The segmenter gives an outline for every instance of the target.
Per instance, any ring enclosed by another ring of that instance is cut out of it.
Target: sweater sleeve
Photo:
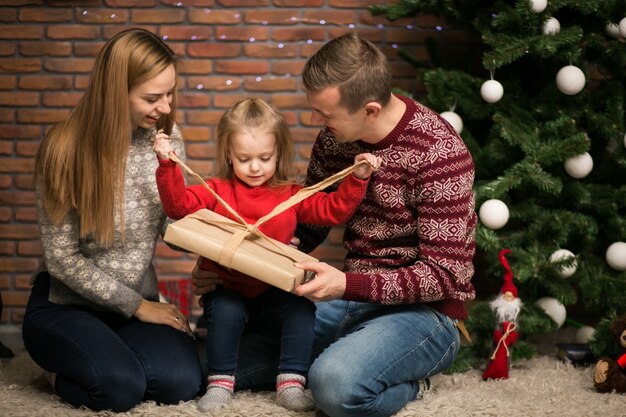
[[[350,174],[341,183],[337,191],[328,193],[324,192],[319,192],[302,201],[298,214],[298,221],[307,224],[312,224],[322,226],[332,226],[341,224],[347,222],[354,213],[364,197],[367,190],[369,179],[361,180]]]
[[[176,220],[180,219],[203,208],[211,208],[214,203],[214,197],[201,185],[194,185],[186,187],[183,175],[180,169],[176,163],[170,159],[164,160],[159,158],[159,165],[156,172],[157,185],[164,212],[169,217]]]

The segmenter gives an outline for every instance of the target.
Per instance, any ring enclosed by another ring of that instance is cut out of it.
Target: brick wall
[[[29,292],[29,279],[41,256],[32,185],[33,157],[47,127],[62,120],[81,97],[97,53],[105,41],[120,30],[134,26],[146,28],[162,36],[181,58],[179,123],[185,137],[190,166],[199,172],[210,174],[213,168],[215,123],[225,108],[234,101],[247,96],[260,96],[277,106],[290,124],[296,141],[299,169],[304,173],[312,144],[319,127],[312,126],[299,75],[306,58],[327,40],[353,29],[380,46],[392,61],[394,85],[412,93],[420,93],[413,68],[398,58],[397,51],[402,47],[423,60],[426,55],[424,39],[430,36],[448,37],[459,42],[459,33],[436,31],[438,21],[430,16],[390,23],[367,12],[368,0],[92,0],[74,1],[52,0],[0,0],[0,288],[4,304],[1,323],[21,323]],[[160,242],[155,256],[158,275],[164,279],[187,278],[195,262],[193,258],[172,250]],[[339,267],[342,256],[341,228],[336,228],[314,255]]]

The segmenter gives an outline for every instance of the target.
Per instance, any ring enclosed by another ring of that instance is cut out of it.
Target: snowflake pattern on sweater
[[[427,303],[453,318],[464,319],[468,315],[464,303],[476,296],[471,281],[474,271],[472,262],[475,251],[475,230],[477,219],[473,194],[474,166],[470,153],[461,139],[447,122],[436,113],[422,105],[405,97],[396,96],[406,104],[405,113],[398,124],[387,137],[375,144],[360,142],[338,143],[329,129],[322,129],[314,145],[307,175],[307,183],[312,184],[350,165],[357,153],[370,152],[382,158],[382,167],[372,175],[366,197],[347,225],[344,236],[344,245],[348,251],[344,264],[347,281],[344,299],[385,304],[406,304]],[[329,229],[300,225],[298,233],[305,250],[311,250],[325,238]]]

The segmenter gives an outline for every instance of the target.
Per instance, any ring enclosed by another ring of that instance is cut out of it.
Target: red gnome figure
[[[505,255],[511,252],[508,248],[500,251],[499,258],[505,269],[504,282],[501,290],[501,294],[494,299],[489,305],[494,312],[496,317],[496,327],[493,334],[493,338],[495,345],[495,349],[490,359],[491,360],[483,374],[483,379],[508,379],[509,375],[509,366],[510,348],[516,341],[518,336],[516,320],[519,312],[523,304],[519,298],[517,289],[513,282],[513,276]]]

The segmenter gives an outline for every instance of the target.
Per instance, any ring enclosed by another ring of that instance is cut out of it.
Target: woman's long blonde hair
[[[220,119],[217,126],[217,171],[215,176],[219,178],[231,179],[235,176],[233,168],[229,161],[229,152],[231,145],[231,137],[234,133],[244,131],[249,128],[256,128],[265,125],[275,136],[275,143],[277,155],[277,165],[275,173],[269,181],[270,187],[288,184],[294,182],[294,162],[295,152],[291,133],[285,120],[276,108],[259,98],[247,98],[236,103],[225,112]]]
[[[123,207],[125,168],[132,135],[130,118],[129,95],[130,90],[154,77],[177,61],[175,54],[159,37],[143,29],[135,28],[120,32],[107,42],[97,57],[86,92],[66,120],[53,127],[40,145],[35,160],[35,182],[42,195],[44,207],[48,215],[55,223],[59,223],[72,209],[76,210],[79,222],[80,237],[84,238],[90,235],[101,245],[108,246],[115,240],[115,214],[119,215],[123,233],[124,216]],[[176,115],[176,91],[175,89],[170,114],[162,116],[157,127],[171,133]]]

